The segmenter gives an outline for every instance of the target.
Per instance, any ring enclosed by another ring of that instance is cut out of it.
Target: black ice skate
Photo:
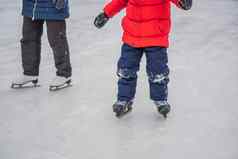
[[[56,77],[52,82],[49,87],[50,92],[51,91],[55,91],[59,90],[72,86],[71,83],[71,78],[68,78],[57,76]]]
[[[117,101],[113,106],[113,112],[115,112],[116,116],[116,117],[120,118],[127,114],[127,113],[131,112],[132,108],[132,106],[133,102],[131,101]]]
[[[28,76],[24,75],[18,79],[17,80],[12,82],[11,87],[11,88],[15,89],[28,88],[38,87],[41,85],[38,85],[38,77],[36,76]]]
[[[162,115],[165,117],[163,118],[167,118],[167,114],[170,112],[171,108],[171,107],[168,103],[167,101],[154,101],[154,102],[157,107],[158,112]]]

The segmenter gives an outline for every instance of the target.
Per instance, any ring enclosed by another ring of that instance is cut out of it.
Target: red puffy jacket
[[[109,17],[113,17],[117,13],[126,7],[126,15],[122,21],[122,26],[124,31],[122,41],[132,46],[137,47],[143,47],[156,46],[167,47],[169,46],[169,42],[168,38],[171,26],[170,9],[170,2],[172,2],[178,6],[179,0],[113,0],[105,6],[104,10],[105,14]]]

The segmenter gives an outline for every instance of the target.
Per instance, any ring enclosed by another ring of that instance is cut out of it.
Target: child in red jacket
[[[126,8],[126,16],[122,19],[123,35],[122,40],[124,44],[122,45],[121,56],[118,62],[118,68],[117,75],[119,76],[118,87],[118,100],[113,106],[113,110],[118,118],[131,111],[134,97],[136,92],[137,78],[137,72],[139,68],[141,58],[144,52],[145,53],[147,62],[146,70],[149,78],[150,90],[150,97],[154,102],[157,107],[159,113],[166,117],[170,110],[170,106],[167,101],[168,91],[167,85],[169,81],[169,68],[167,64],[168,63],[167,50],[169,43],[168,39],[171,25],[171,17],[170,12],[171,2],[180,8],[188,11],[192,5],[192,0],[113,0],[104,7],[104,12],[99,14],[95,19],[94,24],[97,28],[103,27],[107,21],[124,8]]]

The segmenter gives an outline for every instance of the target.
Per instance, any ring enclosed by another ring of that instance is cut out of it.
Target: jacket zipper
[[[35,0],[34,6],[33,9],[33,15],[32,19],[34,22],[35,18],[35,13],[37,5],[37,2],[39,1]]]

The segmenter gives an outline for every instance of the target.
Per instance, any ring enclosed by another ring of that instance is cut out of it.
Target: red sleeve
[[[104,7],[104,11],[107,16],[111,18],[112,17],[126,7],[128,0],[113,0]]]
[[[176,5],[176,6],[180,8],[179,3],[180,0],[172,0],[170,1]]]

